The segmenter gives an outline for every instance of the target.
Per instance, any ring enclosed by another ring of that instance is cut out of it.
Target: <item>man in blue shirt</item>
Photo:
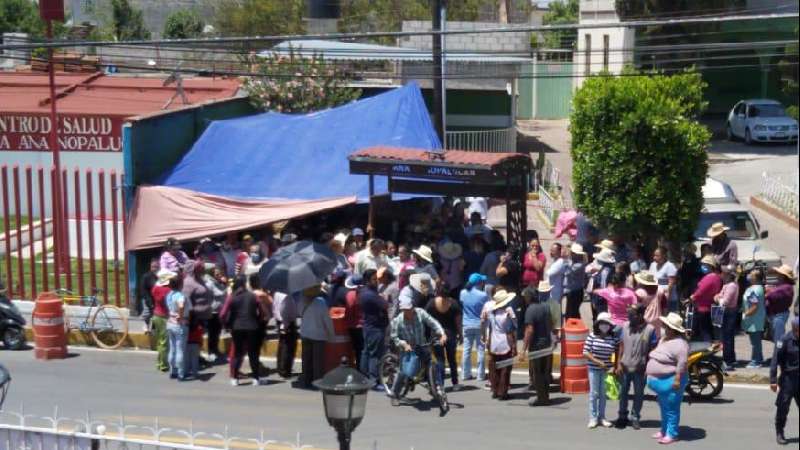
[[[485,291],[485,285],[487,277],[478,273],[473,273],[469,277],[465,288],[460,291],[460,301],[462,305],[462,327],[463,343],[462,366],[463,380],[473,379],[471,368],[472,347],[477,347],[477,380],[485,380],[485,363],[484,358],[485,346],[481,339],[481,313],[485,304],[490,299]]]

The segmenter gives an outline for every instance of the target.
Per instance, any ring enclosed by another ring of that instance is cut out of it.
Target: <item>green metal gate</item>
[[[564,61],[543,61],[535,64],[533,77],[534,103],[534,117],[538,119],[560,119],[567,118],[570,112],[573,89],[573,63]]]

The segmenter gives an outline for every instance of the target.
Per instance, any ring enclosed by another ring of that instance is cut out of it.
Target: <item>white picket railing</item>
[[[784,182],[780,177],[763,172],[762,175],[762,182],[759,197],[768,202],[785,213],[794,218],[798,218],[798,212],[800,192],[797,181],[792,185]]]
[[[446,149],[491,152],[516,152],[517,142],[517,132],[515,127],[510,128],[489,130],[463,131],[450,131],[446,132]]]

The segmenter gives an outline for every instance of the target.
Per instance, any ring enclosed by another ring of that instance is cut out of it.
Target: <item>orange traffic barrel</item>
[[[67,337],[65,327],[63,301],[58,295],[52,292],[43,292],[37,297],[32,315],[32,324],[34,336],[34,351],[36,359],[64,359],[67,355]]]
[[[324,367],[325,372],[332,370],[340,365],[342,357],[346,357],[352,367],[354,357],[352,344],[346,322],[345,317],[346,308],[342,307],[332,307],[329,311],[334,327],[335,336],[330,340],[326,344]]]
[[[583,349],[585,341],[589,334],[589,330],[580,319],[571,318],[565,322],[562,335],[561,382],[561,392],[574,394],[579,393],[589,393],[588,367],[586,359],[583,354]]]

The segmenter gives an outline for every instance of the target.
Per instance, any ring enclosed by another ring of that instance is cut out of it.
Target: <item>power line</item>
[[[470,30],[451,29],[444,31],[412,31],[320,34],[314,35],[291,35],[207,38],[147,40],[116,41],[88,41],[70,42],[58,41],[24,44],[2,45],[0,49],[16,50],[42,48],[56,48],[80,46],[103,47],[126,45],[152,45],[157,44],[162,46],[207,44],[212,46],[225,44],[267,42],[273,42],[287,40],[301,40],[324,39],[335,40],[380,37],[400,37],[446,35],[501,33],[554,31],[563,30],[592,29],[615,27],[635,28],[684,24],[721,23],[740,21],[752,21],[800,17],[799,13],[772,13],[752,15],[733,15],[693,18],[650,20],[639,20],[616,23],[568,24],[533,26],[519,26],[500,28],[470,29]]]

